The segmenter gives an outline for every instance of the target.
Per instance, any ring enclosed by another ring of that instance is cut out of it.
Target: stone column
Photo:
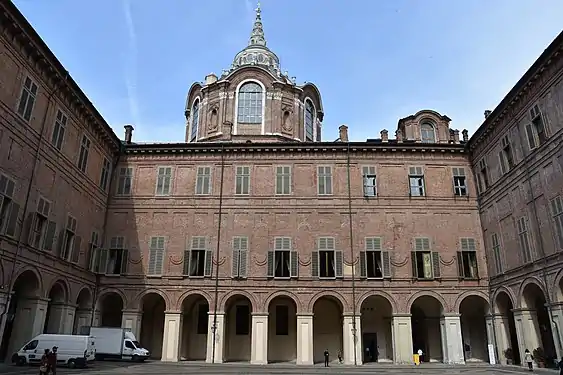
[[[268,364],[268,313],[252,313],[251,350],[251,364]]]
[[[297,320],[297,353],[296,364],[301,365],[313,365],[313,314],[307,313],[305,314],[299,314],[296,316]]]
[[[124,310],[122,313],[122,328],[130,329],[134,336],[139,340],[141,332],[142,315],[142,311],[132,310]]]
[[[392,317],[392,339],[393,359],[395,364],[413,364],[413,353],[412,330],[412,325],[411,314],[394,314]]]
[[[56,334],[63,333],[66,304],[62,303],[53,302],[49,302],[48,307],[49,311],[49,315],[46,324],[46,328],[45,332],[51,334]]]
[[[551,324],[552,326],[553,337],[557,353],[557,358],[562,358],[563,356],[562,348],[563,342],[563,303],[555,303],[557,304],[552,304],[551,309],[551,313],[553,320]]]
[[[43,333],[48,306],[48,299],[40,298],[21,299],[19,299],[17,309],[15,313],[12,333],[11,338],[11,344],[9,348],[8,353],[14,352],[21,348],[24,344],[37,335]]]
[[[11,295],[8,293],[0,292],[0,313],[4,313],[4,315],[2,315],[2,319],[0,321],[0,337],[3,337],[3,335],[5,327],[6,322],[8,318],[8,312],[10,300],[9,296]]]
[[[161,361],[168,362],[177,362],[179,355],[180,332],[182,320],[182,311],[165,311],[165,319],[163,337]]]
[[[72,334],[74,326],[76,310],[76,305],[72,304],[68,304],[64,306],[62,313],[61,333],[66,334]]]
[[[207,342],[206,363],[222,363],[224,355],[224,324],[225,316],[224,312],[216,312],[216,326],[214,326],[214,313],[210,311],[209,314],[209,321],[208,326],[209,326],[207,338]],[[214,358],[213,355],[213,350],[214,352]]]
[[[510,332],[509,325],[509,317],[505,315],[496,314],[494,317],[494,321],[496,337],[497,355],[498,355],[497,362],[500,364],[507,364],[507,362],[504,352],[505,354],[506,349],[510,348],[514,351],[520,350],[517,348],[512,348]]]
[[[460,314],[446,314],[440,318],[440,327],[442,343],[443,362],[449,364],[465,364],[463,342],[462,338]]]
[[[353,365],[355,364],[354,357],[354,351],[355,349],[356,364],[361,365],[362,363],[361,318],[360,314],[355,316],[355,333],[353,324],[354,318],[352,314],[343,314],[343,358],[344,364]]]
[[[96,326],[92,324],[92,309],[77,309],[75,312],[75,317],[73,325],[73,334],[79,334],[83,333],[83,329],[92,326]]]
[[[523,363],[525,349],[529,349],[530,352],[541,346],[541,340],[539,334],[540,330],[538,324],[537,315],[535,310],[513,309],[519,348],[520,357]]]

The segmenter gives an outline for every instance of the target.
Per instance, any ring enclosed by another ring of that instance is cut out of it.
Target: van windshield
[[[132,342],[135,346],[137,348],[141,348],[141,346],[139,342],[137,341],[132,341]]]

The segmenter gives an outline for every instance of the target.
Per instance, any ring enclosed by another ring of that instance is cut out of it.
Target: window
[[[3,174],[0,174],[0,233],[3,233],[10,237],[14,237],[16,233],[17,223],[20,206],[13,199],[13,195],[15,191],[15,181]]]
[[[109,178],[110,174],[110,168],[111,168],[109,160],[106,158],[104,158],[101,172],[100,181],[100,186],[102,190],[106,191],[108,187]]]
[[[197,334],[200,334],[205,335],[208,333],[209,315],[209,305],[205,303],[204,305],[203,303],[198,305],[197,328]]]
[[[263,96],[263,91],[261,86],[255,82],[249,82],[244,84],[243,84],[238,93],[237,120],[238,123],[255,124],[262,124]]]
[[[377,196],[376,172],[375,167],[371,166],[365,166],[362,168],[363,180],[363,189],[365,197],[373,197]]]
[[[530,150],[534,149],[545,143],[547,140],[546,128],[543,119],[543,117],[538,105],[534,105],[530,110],[530,115],[531,123],[526,125],[526,133]]]
[[[274,250],[268,251],[268,277],[282,278],[298,277],[298,252],[292,249],[292,241],[290,237],[276,237],[274,240]]]
[[[276,166],[276,195],[287,195],[291,194],[291,166]]]
[[[98,273],[100,272],[100,261],[99,240],[99,236],[97,232],[93,231],[91,235],[91,239],[89,245],[88,243],[89,249],[89,253],[87,258],[89,263],[88,268],[91,272]]]
[[[118,184],[117,191],[117,195],[123,196],[127,196],[131,194],[133,168],[127,167],[122,167],[119,169]]]
[[[505,174],[513,168],[514,164],[512,151],[510,142],[507,135],[501,139],[501,151],[499,151],[499,161],[501,172],[501,174]]]
[[[52,137],[51,141],[53,146],[59,150],[63,149],[62,148],[64,137],[66,126],[68,119],[66,115],[60,110],[57,110],[57,112],[53,130]]]
[[[78,263],[80,255],[81,245],[81,238],[76,234],[76,230],[77,224],[76,219],[69,215],[68,214],[65,230],[64,232],[62,245],[60,254],[62,259],[69,260],[74,263]]]
[[[250,331],[250,307],[247,305],[236,305],[235,309],[235,335],[249,335]]]
[[[184,275],[191,277],[212,277],[212,255],[211,250],[207,249],[207,237],[198,236],[192,238],[190,250],[186,250],[184,256]]]
[[[367,237],[365,240],[365,251],[360,251],[360,260],[359,264],[360,268],[360,277],[374,279],[391,277],[391,266],[389,252],[385,251],[382,251],[382,240],[378,237]]]
[[[425,191],[424,176],[422,167],[409,167],[409,176],[410,196],[416,197],[425,195]]]
[[[317,242],[317,250],[313,251],[311,264],[312,268],[312,276],[322,278],[332,278],[343,277],[343,256],[342,251],[337,251],[335,248],[335,241],[333,237],[320,237]]]
[[[436,141],[436,137],[435,130],[433,125],[429,123],[422,123],[421,126],[421,141],[424,143],[435,143]]]
[[[85,136],[87,135],[83,135],[81,142],[81,144],[79,154],[78,167],[81,171],[85,173],[87,168],[89,153],[90,146],[91,144],[90,140]]]
[[[38,87],[31,79],[30,77],[26,77],[23,85],[20,99],[17,112],[27,121],[31,120],[31,115],[33,110],[37,95]]]
[[[33,214],[32,219],[29,241],[29,245],[40,250],[44,249],[50,251],[52,250],[54,240],[56,232],[56,222],[49,222],[50,208],[51,203],[43,198],[39,196],[37,207],[37,211]]]
[[[329,166],[320,166],[317,168],[318,188],[318,195],[332,195],[332,168]]]
[[[197,167],[196,188],[196,195],[207,195],[211,194],[211,167]]]
[[[530,240],[528,230],[528,223],[526,217],[522,217],[517,220],[517,228],[520,248],[522,256],[523,263],[528,263],[532,261],[532,257]]]
[[[489,185],[488,174],[488,169],[484,158],[479,161],[478,166],[477,178],[478,182],[479,191],[482,193],[487,189]]]
[[[170,167],[158,167],[157,173],[156,196],[165,196],[170,195],[171,186],[171,182],[172,168]]]
[[[149,247],[149,254],[147,275],[163,275],[163,268],[165,248],[165,237],[160,236],[158,237],[151,237]]]
[[[110,238],[110,244],[109,248],[107,252],[102,251],[101,261],[101,265],[106,265],[105,270],[106,275],[118,275],[127,273],[128,257],[128,251],[125,247],[125,237],[120,236]]]
[[[459,278],[472,279],[478,279],[478,268],[476,250],[475,240],[472,238],[461,238],[460,241],[461,246],[461,250],[457,252],[458,274]]]
[[[563,200],[561,196],[557,196],[557,197],[551,200],[551,210],[554,226],[554,230],[560,249],[563,249]]]
[[[457,196],[466,196],[467,194],[467,185],[466,180],[465,169],[463,168],[452,168],[453,175],[453,179],[454,195]]]
[[[248,237],[234,237],[233,240],[232,266],[232,278],[247,278],[247,264],[248,242]]]
[[[197,140],[199,123],[199,109],[200,103],[199,99],[196,99],[193,104],[192,109],[191,123],[190,138],[190,142]]]
[[[429,238],[415,238],[414,245],[414,250],[411,255],[412,269],[413,277],[417,279],[427,280],[441,277],[441,273],[439,255],[437,252],[431,251]]]
[[[314,107],[310,99],[306,99],[305,102],[305,141],[310,141],[310,142],[314,141],[314,136],[315,116],[315,112]]]
[[[235,195],[249,195],[250,183],[250,166],[240,166],[236,168],[236,180]]]
[[[492,246],[494,262],[496,273],[499,274],[503,272],[503,268],[501,255],[500,242],[498,237],[496,233],[492,234]]]
[[[289,309],[287,305],[276,305],[275,312],[275,335],[281,335],[285,336],[289,335]]]

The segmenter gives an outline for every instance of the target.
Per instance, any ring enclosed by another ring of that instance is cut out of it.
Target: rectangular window
[[[207,249],[207,237],[201,236],[195,236],[197,237],[192,237],[190,250],[187,250],[184,257],[184,274],[190,277],[212,277],[212,255],[211,250]]]
[[[479,161],[478,166],[478,174],[477,172],[479,190],[481,193],[485,191],[488,187],[489,186],[488,173],[488,169],[484,158]]]
[[[418,197],[425,196],[425,188],[423,168],[421,167],[409,167],[409,178],[410,196]]]
[[[279,278],[290,278],[290,267],[291,245],[291,238],[287,237],[279,237],[275,238],[274,259],[274,277]]]
[[[100,181],[100,186],[102,190],[107,191],[107,190],[109,183],[110,170],[111,168],[109,160],[106,158],[104,158],[101,172]]]
[[[276,169],[276,187],[275,187],[277,195],[287,195],[291,194],[291,166],[277,166]]]
[[[203,303],[198,305],[197,328],[197,334],[204,335],[208,334],[209,314],[209,305],[205,303],[204,305]]]
[[[560,249],[563,249],[563,200],[561,196],[557,196],[557,197],[551,200],[551,211],[553,222],[555,235],[557,239],[558,243]]]
[[[197,167],[196,188],[196,195],[207,195],[211,194],[211,167]]]
[[[428,280],[441,277],[441,273],[439,255],[437,252],[431,251],[430,242],[430,238],[415,238],[414,245],[414,250],[411,255],[413,277],[422,280]]]
[[[89,245],[89,253],[87,258],[89,262],[88,268],[91,272],[98,273],[100,272],[100,260],[99,239],[99,235],[95,230],[91,234],[91,239]]]
[[[544,122],[543,117],[538,105],[534,105],[530,110],[530,123],[525,126],[526,134],[528,141],[529,149],[532,150],[544,144],[547,140],[546,127]]]
[[[171,187],[172,167],[158,167],[157,173],[156,196],[166,196],[170,195]]]
[[[236,180],[235,195],[249,195],[250,185],[250,166],[240,166],[236,168]]]
[[[318,166],[317,170],[317,174],[318,182],[317,180],[318,190],[318,195],[332,195],[333,191],[332,186],[332,167],[328,166]]]
[[[382,258],[381,245],[381,239],[376,237],[372,238],[366,238],[365,248],[366,250],[366,258],[367,278],[382,278],[383,276]]]
[[[77,223],[76,219],[69,215],[67,217],[65,229],[64,229],[60,251],[60,257],[65,260],[74,262],[78,262],[80,254],[80,238],[76,234]]]
[[[0,233],[3,233],[10,237],[14,237],[16,233],[17,223],[20,206],[13,199],[13,195],[15,191],[15,181],[3,174],[0,174]]]
[[[127,273],[128,256],[128,251],[125,247],[125,237],[120,236],[110,238],[110,245],[106,256],[102,256],[102,264],[104,264],[103,261],[107,259],[106,270],[105,274],[112,275],[118,275]]]
[[[460,278],[471,279],[478,279],[478,268],[476,250],[475,240],[472,238],[461,238],[460,241],[461,249],[457,253],[458,275]]]
[[[53,146],[59,150],[63,149],[62,148],[68,118],[61,110],[57,110],[57,112],[53,130],[51,142]]]
[[[499,153],[499,163],[501,171],[501,174],[505,174],[513,168],[514,164],[512,151],[510,142],[508,136],[506,136],[501,139],[501,150]]]
[[[17,112],[28,122],[31,118],[32,113],[37,95],[38,87],[31,79],[30,77],[26,77],[23,84],[19,103]]]
[[[452,168],[453,176],[453,181],[454,195],[457,196],[466,196],[467,194],[467,182],[464,168],[459,167],[457,168]]]
[[[87,168],[89,153],[91,143],[89,139],[84,134],[81,141],[81,144],[79,154],[78,167],[81,171],[85,173]]]
[[[235,335],[249,335],[250,331],[250,305],[236,305],[235,316]]]
[[[289,335],[289,309],[287,305],[277,305],[275,311],[276,316],[275,317],[275,323],[276,335],[281,335],[285,336]]]
[[[44,245],[47,234],[49,223],[50,208],[51,203],[45,199],[41,197],[39,197],[37,206],[37,210],[34,215],[32,224],[30,232],[29,244],[33,247],[42,250]]]
[[[117,191],[117,195],[123,196],[127,196],[131,194],[132,182],[133,168],[127,167],[122,167],[119,169],[118,184]]]
[[[317,241],[317,249],[313,251],[311,264],[313,277],[326,278],[338,278],[343,277],[343,256],[342,251],[336,250],[335,245],[335,239],[332,237],[320,237]]]
[[[162,275],[163,273],[164,258],[165,250],[165,237],[161,236],[156,237],[151,237],[149,245],[149,254],[147,275]]]
[[[363,180],[363,191],[365,197],[373,197],[377,196],[376,171],[375,167],[371,166],[365,166],[362,168]]]
[[[232,268],[232,278],[247,278],[247,265],[248,243],[248,237],[234,237],[233,240]]]
[[[517,220],[517,228],[520,248],[522,256],[523,263],[528,263],[532,261],[532,254],[530,240],[528,230],[527,221],[527,217],[522,217]]]
[[[501,255],[500,241],[496,233],[495,233],[493,234],[492,235],[492,246],[494,262],[496,274],[501,274],[503,271],[503,267]]]

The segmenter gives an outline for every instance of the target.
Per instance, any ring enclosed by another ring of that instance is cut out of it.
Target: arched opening
[[[304,129],[305,135],[305,141],[311,142],[315,140],[315,110],[313,105],[310,99],[305,99],[305,125]]]
[[[65,309],[67,302],[67,294],[65,286],[62,282],[56,282],[51,288],[48,296],[49,300],[46,317],[43,329],[43,333],[54,334],[63,333],[65,329],[65,321],[67,318]]]
[[[410,311],[411,313],[412,337],[413,343],[413,353],[417,353],[421,349],[423,353],[421,361],[426,362],[437,362],[443,360],[442,343],[440,321],[443,314],[443,306],[437,299],[431,296],[420,296],[412,303]]]
[[[330,296],[323,296],[316,301],[313,307],[313,358],[315,363],[319,363],[324,362],[324,351],[328,350],[331,362],[338,361],[337,354],[343,350],[343,307],[341,302],[335,298]]]
[[[156,293],[148,293],[141,298],[142,316],[141,323],[140,342],[151,352],[151,358],[160,359],[162,355],[162,349],[164,329],[166,304],[164,298],[160,295]]]
[[[41,293],[40,288],[40,283],[35,273],[31,271],[25,271],[17,277],[13,287],[11,296],[8,303],[5,319],[5,325],[0,348],[0,359],[4,360],[23,345],[29,340],[41,332],[46,311],[45,310],[46,306],[38,300]]]
[[[268,359],[270,363],[283,362],[293,362],[296,360],[297,348],[297,327],[296,316],[297,308],[294,300],[286,296],[277,296],[269,303],[268,310]]]
[[[263,100],[263,90],[261,85],[256,82],[246,82],[240,88],[237,97],[237,124],[262,124]]]
[[[506,292],[499,292],[495,299],[495,326],[496,340],[498,349],[499,361],[504,364],[515,364],[519,365],[521,363],[520,348],[517,335],[514,315],[513,311],[514,307],[511,299]]]
[[[199,112],[200,102],[198,97],[194,102],[192,107],[191,114],[191,121],[190,138],[190,142],[192,142],[197,139],[199,127]]]
[[[209,316],[209,306],[208,302],[202,295],[194,294],[185,298],[182,303],[182,323],[180,349],[180,360],[205,360],[207,352],[207,340],[209,328],[209,319],[214,318]]]
[[[424,143],[435,143],[436,141],[436,135],[434,126],[431,123],[425,122],[423,123],[422,123],[420,128],[421,130],[421,141]]]
[[[479,296],[472,295],[464,298],[460,305],[459,312],[461,316],[461,322],[462,338],[464,349],[465,361],[471,362],[478,361],[487,362],[489,358],[488,353],[488,345],[487,336],[486,317],[489,313],[489,305],[486,300]]]
[[[563,277],[561,277],[559,281],[558,289],[557,294],[557,298],[558,302],[563,302]],[[562,328],[563,330],[563,327]]]
[[[102,327],[118,327],[118,328],[122,326],[122,313],[124,305],[123,300],[120,295],[114,292],[108,292],[101,297],[99,301],[99,309],[100,317],[99,326]]]
[[[529,309],[530,314],[530,319],[526,322],[527,326],[524,331],[526,334],[526,344],[532,353],[537,349],[543,350],[544,354],[544,363],[552,364],[557,358],[557,353],[555,347],[551,321],[546,303],[545,295],[541,288],[536,283],[529,283],[524,288],[522,306],[525,309]],[[538,353],[534,355],[537,363],[540,356]]]
[[[240,295],[235,295],[226,300],[225,309],[226,314],[225,319],[225,361],[250,361],[251,357],[251,348],[252,326],[251,322],[252,306],[251,302],[247,297]]]
[[[88,328],[92,325],[92,313],[91,315],[92,307],[92,295],[89,288],[83,288],[80,292],[77,298],[76,303],[76,311],[74,319],[73,328],[73,334],[77,334],[86,333]]]
[[[392,320],[392,307],[389,301],[385,298],[381,296],[370,296],[364,300],[361,306],[361,323],[362,357],[363,363],[376,362],[393,362],[393,349],[392,330],[391,326]]]

